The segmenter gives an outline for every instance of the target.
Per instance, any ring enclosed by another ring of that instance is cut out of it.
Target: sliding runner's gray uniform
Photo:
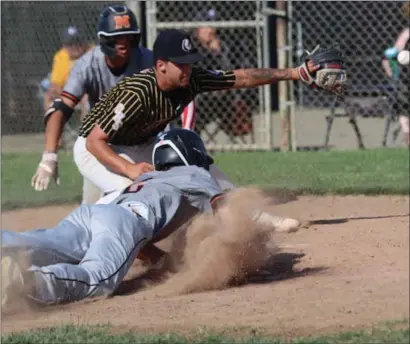
[[[217,182],[205,169],[194,166],[180,166],[164,172],[153,172],[142,175],[110,204],[90,205],[83,205],[74,211],[52,229],[30,231],[21,233],[2,230],[2,244],[3,256],[12,250],[26,251],[30,254],[32,266],[28,269],[34,273],[36,290],[30,297],[44,303],[80,300],[89,296],[109,295],[114,292],[126,274],[141,248],[150,240],[160,237],[171,229],[178,229],[181,224],[190,220],[196,213],[212,211],[211,201],[222,192]]]

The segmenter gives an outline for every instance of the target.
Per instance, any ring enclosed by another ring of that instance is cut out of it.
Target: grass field
[[[376,150],[329,152],[312,152],[278,153],[263,152],[247,153],[220,153],[215,155],[216,164],[238,185],[255,184],[291,189],[301,194],[409,194],[409,157],[407,149],[377,149]],[[43,205],[79,202],[81,198],[82,179],[73,161],[72,155],[67,153],[60,153],[60,180],[61,184],[58,188],[53,182],[47,191],[37,192],[30,186],[30,181],[38,163],[39,155],[34,153],[2,153],[2,209],[23,208]]]
[[[329,152],[268,153],[264,152],[250,153],[221,153],[215,155],[215,159],[220,168],[239,185],[254,184],[291,189],[301,194],[409,194],[409,151],[405,149],[378,149],[374,150]],[[407,320],[380,325],[376,328],[354,332],[343,332],[323,337],[296,338],[290,339],[264,337],[255,335],[245,338],[231,338],[225,335],[203,333],[199,335],[194,334],[189,338],[170,334],[166,335],[146,336],[134,333],[113,334],[109,326],[90,327],[80,326],[65,326],[2,336],[1,341],[9,344],[40,343],[213,343],[297,343],[303,344],[336,343],[409,343],[409,325]],[[35,192],[30,185],[30,180],[38,163],[39,154],[25,153],[20,154],[2,153],[2,209],[8,209],[51,204],[79,202],[81,197],[81,178],[73,162],[71,154],[60,154],[61,187],[57,187],[53,184],[47,192]]]
[[[333,335],[328,336],[297,338],[287,340],[282,338],[264,337],[255,335],[244,338],[235,338],[218,334],[194,335],[189,338],[171,334],[167,334],[152,336],[139,335],[134,333],[112,334],[109,326],[96,326],[92,327],[80,326],[64,326],[17,334],[13,334],[2,337],[2,343],[6,344],[32,344],[59,343],[63,344],[74,343],[98,343],[105,344],[109,343],[122,344],[160,344],[164,343],[173,344],[220,344],[224,343],[247,344],[267,343],[276,344],[288,343],[297,344],[327,344],[339,343],[350,344],[387,343],[391,343],[400,344],[409,343],[409,330],[407,321],[400,321],[387,325],[383,325],[376,329],[365,330],[352,332],[343,332]],[[407,324],[407,328],[402,329],[404,324]]]

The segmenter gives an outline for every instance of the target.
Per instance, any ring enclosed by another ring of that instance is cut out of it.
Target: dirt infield
[[[376,197],[356,196],[329,196],[321,197],[305,196],[294,202],[274,207],[277,215],[289,215],[314,222],[310,227],[289,235],[278,235],[277,239],[282,249],[275,262],[266,268],[260,275],[252,277],[247,283],[223,290],[176,296],[161,296],[153,289],[141,290],[137,292],[108,299],[91,300],[65,306],[53,307],[39,313],[28,313],[3,316],[2,331],[6,332],[24,330],[70,322],[77,324],[112,323],[119,331],[133,329],[143,332],[153,332],[174,331],[182,333],[203,328],[245,333],[276,334],[285,336],[315,334],[367,326],[380,322],[409,317],[409,198],[400,196],[380,196]],[[2,214],[2,228],[18,230],[53,226],[75,206],[64,206],[6,212]]]

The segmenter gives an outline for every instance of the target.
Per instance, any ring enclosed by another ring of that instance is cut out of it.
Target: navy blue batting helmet
[[[122,35],[132,35],[132,45],[136,47],[139,43],[140,39],[140,31],[135,14],[126,6],[122,5],[112,5],[104,8],[100,15],[97,34],[100,42],[101,49],[107,56],[111,58],[115,56],[115,36]]]
[[[154,146],[152,156],[153,164],[156,170],[165,170],[173,166],[194,165],[209,170],[209,166],[213,163],[213,159],[208,155],[204,144],[200,136],[193,131],[180,128],[176,128],[164,132],[158,136],[157,140]]]

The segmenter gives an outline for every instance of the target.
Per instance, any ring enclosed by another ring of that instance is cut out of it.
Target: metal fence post
[[[296,130],[295,106],[294,85],[294,81],[288,81],[289,86],[288,93],[287,110],[289,111],[290,123],[290,129],[291,151],[297,151]],[[288,0],[287,3],[287,68],[293,68],[293,53],[294,49],[293,46],[292,31],[293,27],[292,10],[292,0]]]
[[[287,106],[288,90],[288,86],[287,82],[278,83],[279,104],[279,108],[281,123],[281,130],[280,147],[282,151],[289,151],[290,147],[289,138],[290,125],[290,121],[289,114]],[[286,21],[280,17],[276,17],[276,29],[277,49],[278,69],[282,69],[286,68],[287,63],[286,58]],[[283,0],[277,0],[276,3],[276,10],[280,11],[284,11],[286,8],[286,2]]]
[[[272,124],[271,95],[271,85],[267,85],[263,87],[263,97],[264,103],[263,112],[265,117],[266,125],[266,142],[268,149],[273,149],[273,128]],[[262,48],[263,68],[270,68],[269,61],[270,56],[269,43],[269,30],[268,19],[267,15],[263,15],[263,41]],[[264,1],[263,8],[267,8],[267,1]]]

